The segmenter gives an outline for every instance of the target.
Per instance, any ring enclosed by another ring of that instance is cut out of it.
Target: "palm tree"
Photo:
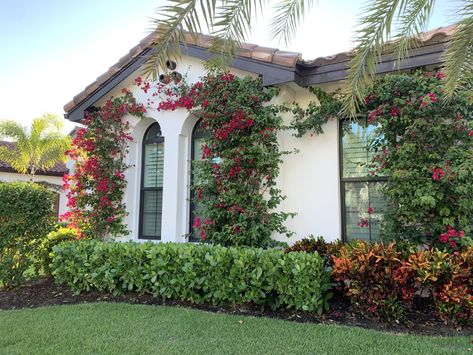
[[[44,114],[42,117],[34,119],[30,128],[23,127],[21,124],[15,121],[7,120],[0,122],[0,137],[10,139],[16,144],[16,149],[12,149],[4,146],[0,148],[0,159],[8,163],[16,170],[20,173],[30,175],[31,180],[37,171],[51,168],[60,161],[67,161],[64,152],[70,147],[70,137],[62,134],[63,121],[60,117],[50,114]]]
[[[251,30],[251,19],[258,15],[267,1],[261,0],[168,0],[168,4],[159,9],[158,18],[153,20],[157,33],[155,45],[156,50],[145,66],[144,74],[156,78],[159,73],[159,68],[166,68],[166,60],[179,58],[181,54],[179,44],[185,42],[184,38],[186,34],[196,38],[199,33],[206,32],[215,37],[210,50],[218,53],[211,64],[224,65],[235,55],[235,48],[244,41]],[[355,35],[356,45],[348,73],[348,85],[343,109],[345,114],[354,115],[368,85],[373,81],[376,70],[376,64],[388,41],[393,41],[399,61],[408,55],[408,50],[416,45],[416,37],[425,30],[434,7],[435,0],[368,0]],[[473,0],[464,0],[459,3],[456,15],[457,29],[445,54],[445,70],[447,75],[446,90],[447,95],[452,96],[457,83],[473,72]],[[313,6],[314,0],[274,0],[272,7],[276,11],[270,26],[270,32],[273,39],[282,39],[287,44],[294,36],[304,16]]]

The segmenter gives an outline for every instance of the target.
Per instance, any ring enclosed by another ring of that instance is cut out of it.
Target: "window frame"
[[[343,243],[349,242],[347,235],[346,212],[345,196],[346,194],[346,183],[366,183],[387,182],[389,178],[388,176],[375,176],[353,177],[343,177],[343,162],[344,164],[343,155],[343,126],[345,122],[351,120],[344,118],[339,120],[338,134],[339,136],[339,170],[340,192],[341,221],[341,239]],[[368,224],[370,241],[372,241],[371,223]],[[364,119],[368,126],[367,117],[357,117],[357,120]]]
[[[162,134],[161,128],[158,122],[154,122],[146,129],[144,135],[143,133],[143,138],[141,150],[141,166],[140,189],[140,198],[139,221],[139,228],[138,239],[143,240],[161,240],[162,238],[161,231],[159,232],[159,236],[147,236],[143,234],[143,228],[144,206],[144,191],[161,191],[161,194],[163,194],[163,187],[144,187],[144,179],[145,157],[145,151],[146,145],[150,144],[154,144],[165,143],[165,138]],[[145,139],[150,130],[157,125],[159,128],[160,135],[158,138],[150,139]],[[161,227],[162,225],[162,211],[163,209],[161,205]],[[163,176],[164,174],[164,156],[163,158]]]

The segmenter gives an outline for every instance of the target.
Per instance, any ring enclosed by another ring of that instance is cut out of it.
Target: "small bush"
[[[340,281],[355,310],[368,317],[374,316],[379,319],[394,321],[402,320],[404,313],[404,308],[409,305],[414,293],[413,271],[408,268],[406,261],[402,260],[401,253],[393,242],[387,245],[381,244],[368,244],[362,240],[340,248],[340,257],[333,257],[333,275],[336,281]]]
[[[229,247],[206,245],[163,243],[159,244],[147,243],[142,244],[92,241],[80,241],[71,243],[65,243],[55,247],[52,265],[52,273],[58,283],[66,283],[76,292],[87,291],[92,289],[120,294],[130,290],[142,293],[152,293],[155,297],[165,299],[176,299],[198,303],[209,303],[217,305],[238,305],[250,303],[273,308],[284,306],[302,310],[321,312],[328,308],[329,291],[331,287],[329,273],[325,271],[323,260],[318,254],[295,253],[287,254],[280,250],[253,248]]]
[[[50,232],[54,225],[53,202],[52,193],[42,186],[33,183],[16,182],[12,183],[0,183],[0,281],[5,288],[11,288],[19,285],[24,282],[26,272],[33,264],[32,256],[37,245],[36,241]]]
[[[332,264],[332,257],[338,255],[340,249],[344,244],[339,241],[330,242],[326,242],[322,236],[315,238],[313,235],[296,242],[290,247],[289,247],[284,250],[286,253],[293,252],[303,252],[312,253],[317,252],[320,256],[324,257],[326,261],[326,265],[331,266]]]
[[[447,324],[456,326],[471,324],[473,317],[473,248],[467,248],[453,253],[433,248],[425,250],[419,250],[410,243],[392,243],[388,244],[376,243],[370,244],[360,241],[350,243],[340,248],[340,255],[333,257],[333,279],[340,282],[344,292],[349,298],[354,310],[366,316],[388,321],[401,321],[406,310],[413,307],[413,298],[416,293],[429,291],[429,297],[437,309],[440,318]]]
[[[440,317],[445,323],[455,325],[462,325],[471,323],[473,319],[473,248],[470,247],[452,254],[440,250],[432,249],[418,252],[414,254],[410,255],[408,265],[414,272],[415,280],[418,286],[429,290],[436,305]]]
[[[63,242],[69,241],[73,241],[78,239],[78,233],[76,229],[65,227],[59,226],[58,228],[50,232],[46,237],[39,240],[38,246],[36,250],[35,256],[36,262],[36,268],[37,272],[42,272],[46,275],[49,275],[51,270],[49,266],[52,261],[52,255],[53,247]]]

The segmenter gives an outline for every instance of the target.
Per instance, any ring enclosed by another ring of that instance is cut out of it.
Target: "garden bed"
[[[314,313],[283,309],[274,311],[264,310],[251,305],[244,307],[220,307],[204,304],[198,305],[187,302],[170,300],[164,301],[153,298],[151,294],[127,293],[123,295],[115,296],[111,294],[96,291],[86,292],[76,295],[66,285],[56,285],[52,279],[41,279],[13,290],[0,290],[0,309],[7,310],[11,309],[32,308],[56,305],[102,302],[118,302],[135,304],[164,305],[193,308],[211,312],[250,316],[274,318],[297,322],[333,324],[352,326],[401,333],[442,336],[467,335],[473,335],[473,328],[469,327],[458,330],[447,327],[434,316],[435,311],[430,305],[418,302],[418,310],[406,314],[408,325],[396,324],[385,324],[361,317],[352,312],[348,302],[341,297],[336,297],[331,304],[331,310],[327,313],[319,316]]]

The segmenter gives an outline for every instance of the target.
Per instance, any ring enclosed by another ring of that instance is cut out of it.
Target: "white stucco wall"
[[[274,235],[276,239],[291,242],[310,235],[322,235],[329,241],[340,237],[341,221],[340,213],[338,143],[338,122],[330,121],[324,128],[324,134],[312,137],[308,135],[301,138],[294,137],[291,131],[280,133],[281,150],[299,149],[299,153],[285,156],[278,182],[279,186],[288,198],[281,204],[280,209],[289,212],[296,212],[297,216],[287,221],[287,227],[296,233],[290,240],[282,236]],[[131,130],[134,140],[131,144],[127,162],[131,166],[126,173],[128,184],[125,193],[125,200],[129,214],[126,221],[131,234],[124,239],[138,240],[139,221],[142,142],[145,131],[156,120],[161,127],[165,142],[163,190],[162,241],[184,242],[189,231],[189,197],[191,134],[196,121],[185,109],[158,112],[149,108],[145,119],[139,120],[131,116],[125,118],[130,122]],[[306,90],[292,83],[281,86],[282,90],[275,102],[298,102],[303,106],[315,97]],[[187,73],[187,80],[191,83],[198,81],[205,73],[203,63],[198,59],[190,57],[183,57],[183,61],[178,64],[177,70],[183,74]],[[134,78],[140,75],[139,70],[129,77],[109,95],[120,96],[121,89],[125,87],[131,90],[139,102],[146,103],[147,96],[134,85]],[[234,69],[235,75],[246,75],[251,74]],[[290,121],[290,114],[285,114],[285,120]],[[104,104],[105,98],[96,105]]]
[[[62,177],[58,176],[35,175],[33,178],[33,182],[44,182],[58,186],[58,191],[52,190],[60,193],[59,204],[59,215],[65,212],[67,208],[66,205],[67,201],[66,194],[62,189]],[[27,175],[15,173],[5,172],[0,172],[0,181],[4,182],[25,181],[30,181],[30,177]]]

